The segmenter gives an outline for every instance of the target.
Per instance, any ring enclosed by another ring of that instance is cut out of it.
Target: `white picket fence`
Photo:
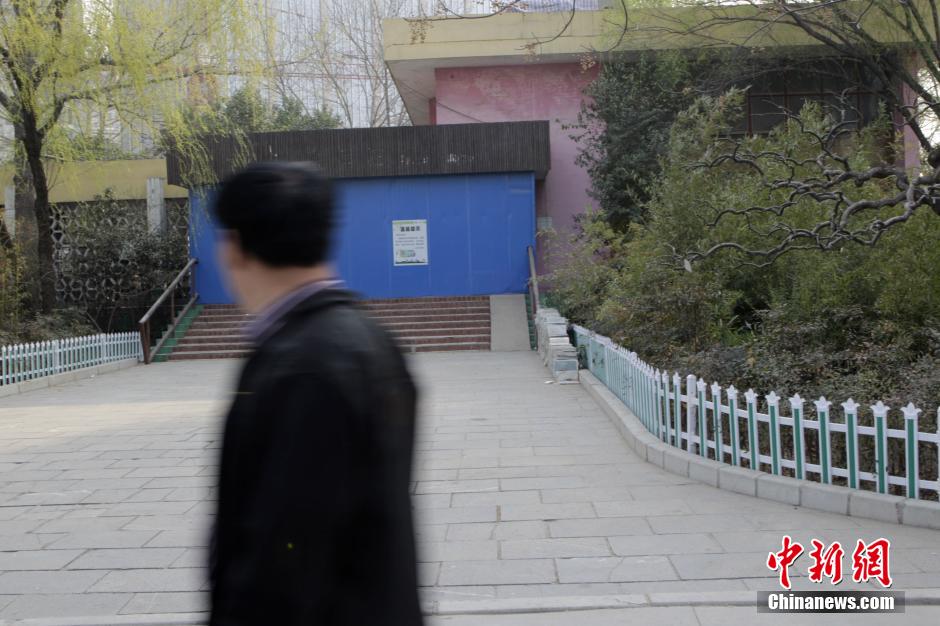
[[[33,343],[11,345],[0,348],[0,386],[9,385],[51,375],[128,359],[142,359],[142,349],[139,332],[129,332],[94,335]]]
[[[652,434],[671,446],[728,464],[832,484],[835,476],[848,488],[862,489],[868,486],[881,493],[888,493],[890,485],[900,486],[907,497],[916,499],[931,494],[940,497],[940,475],[924,476],[919,461],[925,452],[940,462],[940,406],[936,413],[936,432],[922,432],[917,425],[920,409],[911,404],[901,408],[904,429],[888,428],[889,407],[880,401],[864,414],[851,398],[841,404],[842,412],[830,413],[832,403],[823,396],[813,402],[815,420],[805,414],[805,401],[798,394],[788,399],[789,415],[780,414],[780,397],[772,391],[761,399],[751,388],[742,395],[732,386],[725,388],[690,375],[685,378],[652,367],[610,339],[575,325],[573,329],[579,350],[583,348],[589,370],[632,411]],[[845,463],[837,465],[832,461],[835,442],[845,451]],[[890,474],[889,466],[904,466],[904,475]],[[809,458],[807,441],[813,441],[813,460]],[[790,445],[785,455],[784,440]]]

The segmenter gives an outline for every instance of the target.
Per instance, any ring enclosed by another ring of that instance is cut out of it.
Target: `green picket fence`
[[[832,484],[835,477],[841,485],[860,490],[870,485],[876,492],[889,493],[889,486],[896,486],[909,498],[940,496],[940,477],[936,469],[940,463],[940,406],[936,414],[937,431],[925,433],[918,428],[920,409],[911,404],[901,408],[904,429],[888,427],[889,407],[880,402],[870,407],[870,424],[860,423],[860,406],[851,399],[842,403],[839,415],[831,413],[832,403],[824,397],[812,402],[814,420],[806,411],[806,401],[797,394],[787,400],[788,416],[781,413],[781,399],[774,391],[761,398],[751,388],[742,394],[732,386],[724,388],[689,375],[685,378],[656,369],[611,340],[577,325],[573,326],[577,346],[589,370],[635,414],[652,434],[666,443],[691,453],[732,465]],[[933,469],[930,476],[922,475],[920,459],[928,453]],[[844,444],[838,450],[845,463],[836,464],[833,459],[836,444]],[[891,474],[890,467],[903,467],[904,475]],[[812,448],[814,459],[811,463],[808,449]]]
[[[19,344],[0,347],[0,386],[8,385],[80,369],[128,359],[142,359],[142,350],[139,332],[128,332],[94,335],[33,343]]]

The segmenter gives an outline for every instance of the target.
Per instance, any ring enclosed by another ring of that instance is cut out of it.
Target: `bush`
[[[756,170],[730,162],[714,167],[700,167],[725,148],[725,134],[741,103],[741,94],[733,91],[723,96],[702,98],[680,114],[672,128],[659,179],[651,189],[646,218],[621,235],[596,216],[584,222],[569,254],[551,278],[558,306],[565,315],[619,341],[656,366],[744,389],[750,386],[763,395],[773,390],[783,397],[798,393],[809,400],[824,395],[837,403],[852,397],[865,407],[880,399],[895,409],[911,401],[922,408],[921,430],[934,432],[940,396],[940,249],[940,219],[926,212],[885,234],[877,248],[848,244],[834,252],[802,251],[787,254],[766,268],[749,265],[734,255],[716,255],[686,270],[681,261],[688,251],[706,249],[718,242],[735,241],[753,247],[763,246],[775,227],[775,217],[727,219],[712,227],[718,210],[768,204],[779,191],[768,191]],[[768,136],[747,138],[750,151],[813,156],[817,150],[794,123],[783,125]],[[879,151],[876,137],[866,131],[839,148],[859,170],[876,161]],[[815,223],[827,208],[807,202],[793,208],[797,225]],[[802,124],[823,128],[829,123],[819,106],[807,105],[802,114]],[[855,198],[880,197],[883,191],[876,182],[845,189]]]

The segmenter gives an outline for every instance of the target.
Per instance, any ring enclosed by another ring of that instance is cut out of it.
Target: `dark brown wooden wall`
[[[171,152],[167,157],[169,183],[186,186],[213,183],[224,178],[238,167],[252,161],[311,161],[317,163],[327,176],[335,178],[383,177],[511,172],[534,172],[537,178],[544,178],[550,167],[549,123],[545,121],[518,122],[278,132],[249,134],[246,141],[216,137],[204,140],[209,172],[197,177],[181,154]]]

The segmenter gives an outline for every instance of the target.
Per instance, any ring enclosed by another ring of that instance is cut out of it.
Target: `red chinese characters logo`
[[[889,567],[889,560],[890,540],[881,538],[867,544],[859,538],[853,554],[853,582],[865,582],[872,578],[878,581],[883,587],[888,588],[892,584]]]
[[[779,578],[781,586],[789,590],[791,586],[789,575],[789,568],[803,552],[803,548],[801,544],[797,542],[792,542],[789,535],[784,535],[782,543],[782,550],[779,552],[773,552],[768,555],[767,563],[767,567],[774,571],[780,570]]]
[[[866,582],[871,579],[877,580],[883,587],[888,588],[892,584],[889,562],[890,541],[882,537],[869,543],[859,540],[852,555],[852,581],[857,582]],[[827,577],[834,586],[843,581],[842,562],[846,552],[838,540],[827,547],[825,543],[816,539],[811,539],[813,550],[808,553],[813,562],[808,569],[808,577],[811,582],[819,584]],[[783,588],[790,589],[791,585],[789,569],[804,552],[803,545],[792,540],[788,534],[782,538],[782,549],[778,552],[770,552],[766,563],[769,569],[779,572],[779,582]]]
[[[825,544],[816,539],[811,539],[814,549],[810,552],[810,556],[813,560],[813,564],[809,569],[809,581],[816,583],[821,583],[824,576],[829,578],[832,585],[837,585],[843,580],[842,567],[842,559],[844,555],[844,551],[838,540],[824,550]]]

